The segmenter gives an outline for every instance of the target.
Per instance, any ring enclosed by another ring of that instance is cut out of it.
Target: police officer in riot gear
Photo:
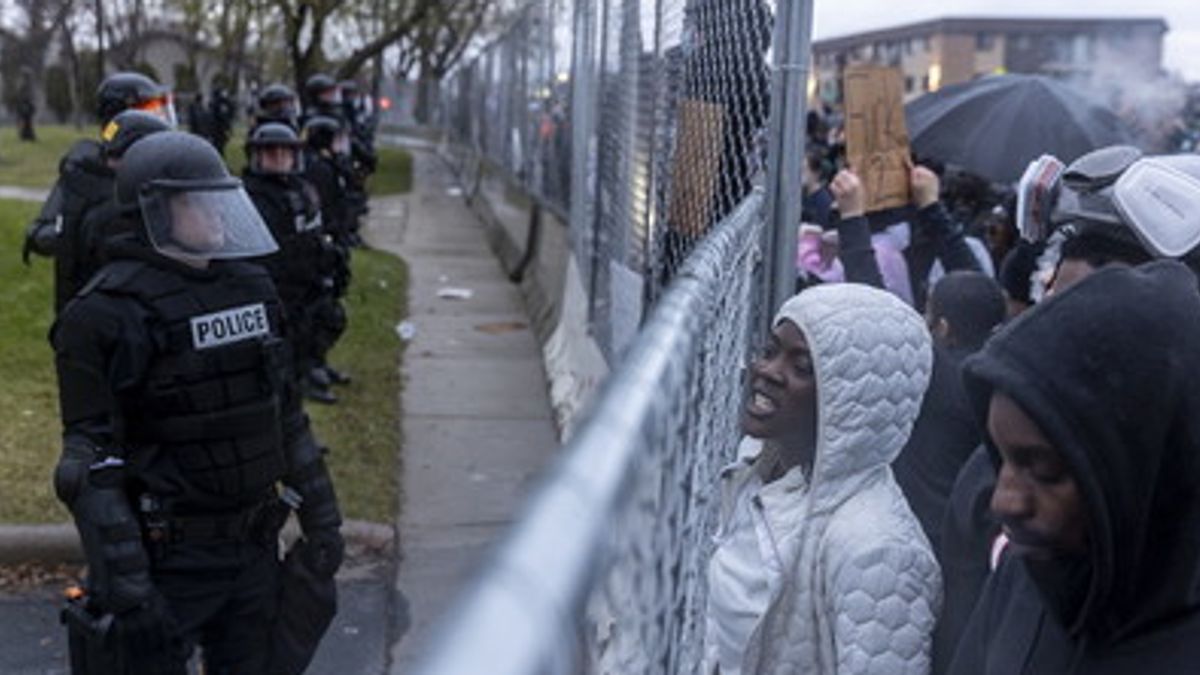
[[[55,313],[59,311],[77,290],[86,283],[90,269],[85,260],[86,248],[81,236],[81,225],[88,212],[109,199],[113,190],[113,170],[107,165],[99,140],[86,139],[76,142],[59,163],[59,176],[39,214],[27,230],[23,258],[27,263],[29,252],[55,257]],[[125,109],[138,109],[160,116],[170,127],[175,125],[175,115],[170,91],[142,74],[130,72],[120,72],[106,78],[97,89],[97,112],[102,131],[116,115]]]
[[[377,168],[378,159],[374,147],[374,134],[373,121],[368,118],[364,103],[366,97],[361,93],[356,80],[345,80],[340,83],[343,111],[343,117],[348,127],[350,146],[349,155],[355,189],[364,196],[361,215],[366,214],[365,189],[366,180]]]
[[[314,339],[315,317],[333,311],[328,305],[338,303],[333,291],[333,278],[339,254],[328,235],[323,230],[316,191],[302,176],[304,159],[302,142],[292,128],[283,123],[270,122],[259,125],[246,141],[247,166],[243,177],[246,189],[281,249],[262,260],[276,284],[291,326],[295,328],[290,334],[296,373],[302,390],[308,398],[323,403],[335,403],[338,398],[330,391],[328,378],[313,374],[319,362]]]
[[[300,121],[304,124],[313,117],[319,115],[340,117],[342,111],[342,105],[341,90],[336,80],[332,77],[324,73],[318,73],[311,76],[305,81],[304,90],[304,118]]]
[[[62,311],[50,335],[56,352],[64,446],[54,476],[55,490],[74,517],[89,565],[86,599],[67,606],[73,668],[82,673],[184,673],[193,645],[201,645],[207,673],[300,672],[316,644],[298,643],[294,634],[319,635],[332,617],[333,607],[305,599],[329,596],[343,552],[338,504],[322,454],[297,403],[286,348],[282,307],[266,270],[238,259],[270,254],[277,246],[237,179],[230,176],[214,147],[187,133],[161,132],[143,138],[129,147],[116,174],[116,198],[138,231],[110,247],[112,259]],[[280,564],[276,537],[287,512],[284,503],[296,506],[304,537]],[[298,577],[321,588],[316,594],[280,588]],[[278,650],[279,644],[310,650],[305,654]]]
[[[115,194],[110,194],[109,198],[88,210],[80,226],[80,254],[75,258],[81,279],[88,279],[106,263],[105,247],[109,241],[127,231],[127,219],[121,218],[121,207],[116,203]],[[159,115],[139,110],[130,109],[121,112],[114,116],[101,132],[101,153],[108,168],[114,171],[119,167],[125,152],[134,142],[150,134],[170,130],[169,124]]]
[[[299,130],[299,116],[300,112],[297,98],[294,92],[287,86],[276,82],[264,88],[257,96],[254,127],[268,123],[280,123],[285,124],[294,130]]]
[[[333,291],[336,301],[322,306],[315,318],[315,337],[317,344],[318,366],[312,373],[319,382],[324,377],[334,384],[346,384],[350,377],[327,364],[324,357],[345,331],[347,320],[340,298],[345,294],[351,280],[352,212],[350,189],[345,177],[344,160],[346,135],[342,122],[338,118],[319,115],[308,120],[304,126],[305,148],[305,177],[316,189],[320,205],[324,230],[332,240],[336,253],[333,275]]]

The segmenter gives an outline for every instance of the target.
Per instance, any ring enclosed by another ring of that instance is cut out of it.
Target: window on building
[[[927,36],[922,38],[923,46],[923,52],[931,52],[932,42],[931,37]]]
[[[924,75],[922,78],[922,83],[921,90],[924,92],[930,92],[930,79],[928,75]]]
[[[906,93],[912,93],[914,88],[915,82],[913,76],[905,76],[904,81],[904,87]]]
[[[981,31],[981,32],[976,33],[976,51],[990,51],[994,48],[995,36],[990,33]]]

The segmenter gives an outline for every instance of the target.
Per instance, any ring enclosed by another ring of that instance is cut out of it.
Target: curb
[[[83,563],[84,559],[75,527],[72,523],[17,525],[0,525],[0,564],[33,563],[55,564],[62,563]],[[341,531],[349,546],[362,548],[377,552],[391,552],[396,533],[394,525],[367,521],[349,520],[343,524]],[[280,535],[288,542],[298,538],[299,531],[294,518],[291,518]]]

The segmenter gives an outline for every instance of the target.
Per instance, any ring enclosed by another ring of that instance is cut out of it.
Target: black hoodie
[[[1193,346],[1200,333],[1200,299],[1193,274],[1176,262],[1156,262],[1136,268],[1116,267],[1101,270],[1022,316],[965,363],[965,384],[974,409],[985,420],[992,392],[999,388],[1015,400],[1065,458],[1078,485],[1088,515],[1090,544],[1082,603],[1067,626],[1051,611],[1058,589],[1036,580],[1023,560],[1008,553],[989,581],[959,644],[949,673],[977,675],[996,673],[1195,673],[1200,663],[1200,390],[1194,381],[1200,370],[1200,351]]]

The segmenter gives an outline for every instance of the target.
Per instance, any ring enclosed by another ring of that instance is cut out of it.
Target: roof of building
[[[940,33],[1016,32],[1025,33],[1039,33],[1085,31],[1103,28],[1116,28],[1127,29],[1139,27],[1151,27],[1164,33],[1170,28],[1162,17],[1118,18],[1013,18],[991,17],[947,17],[814,41],[813,48],[815,52],[836,51],[874,42],[918,38]]]

